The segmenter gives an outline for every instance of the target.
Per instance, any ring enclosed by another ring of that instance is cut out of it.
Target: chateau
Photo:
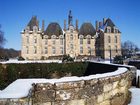
[[[21,56],[25,59],[30,60],[51,59],[59,59],[64,55],[69,55],[77,59],[81,59],[85,57],[100,57],[104,59],[109,59],[114,57],[117,55],[121,55],[121,41],[120,36],[121,38],[121,33],[114,23],[112,21],[110,18],[106,19],[104,17],[102,22],[96,21],[96,29],[91,23],[87,22],[83,23],[79,28],[78,24],[78,20],[77,19],[74,25],[73,22],[73,17],[71,11],[69,11],[68,20],[68,24],[65,19],[64,22],[64,28],[62,29],[60,25],[56,22],[53,22],[48,25],[46,29],[45,28],[45,23],[43,19],[42,23],[42,27],[40,29],[39,24],[39,22],[36,16],[33,16],[27,25],[25,29],[21,32],[22,40],[22,45]]]

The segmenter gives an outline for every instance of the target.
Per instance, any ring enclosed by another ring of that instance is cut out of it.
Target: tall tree
[[[122,56],[126,57],[130,57],[136,53],[136,52],[140,50],[140,49],[137,45],[130,41],[124,41],[126,42],[122,43]]]
[[[2,48],[6,41],[6,39],[4,37],[4,33],[1,29],[1,24],[0,27],[0,48]]]

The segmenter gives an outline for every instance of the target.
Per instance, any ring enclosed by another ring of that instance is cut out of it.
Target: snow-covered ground
[[[127,71],[127,69],[125,68],[117,68],[119,69],[113,72],[101,74],[92,75],[83,77],[75,77],[77,76],[69,77],[65,77],[58,79],[19,79],[10,84],[8,87],[1,91],[0,92],[0,98],[20,98],[27,97],[30,89],[31,89],[33,83],[52,83],[52,84],[60,82],[78,81],[81,80],[89,80],[95,78],[99,78],[109,76],[118,75],[123,73]]]
[[[52,63],[53,62],[58,63],[62,63],[62,60],[39,60],[29,61],[25,60],[23,61],[19,61],[15,59],[12,59],[7,61],[1,62],[0,63],[4,64],[13,63]]]
[[[131,103],[127,105],[140,105],[140,88],[131,88],[130,91],[132,92],[132,96]]]

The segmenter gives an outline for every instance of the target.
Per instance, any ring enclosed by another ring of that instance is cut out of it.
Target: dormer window
[[[33,28],[33,32],[37,33],[36,32],[38,31],[37,26],[34,26]]]
[[[26,33],[28,33],[30,29],[28,25],[25,30]]]
[[[73,29],[70,29],[70,32],[73,33]]]
[[[111,27],[107,27],[107,33],[111,33]]]

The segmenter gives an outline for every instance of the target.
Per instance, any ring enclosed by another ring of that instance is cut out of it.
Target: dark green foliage
[[[77,62],[73,63],[33,63],[17,64],[8,64],[4,65],[6,66],[5,70],[0,64],[0,89],[6,88],[4,87],[6,86],[17,79],[22,78],[58,78],[63,77],[70,73],[73,76],[80,76],[84,75],[85,71],[87,67],[87,63],[80,62]],[[56,74],[55,75],[55,76],[52,75]],[[6,72],[3,72],[4,71]]]
[[[119,55],[117,56],[115,56],[113,62],[113,63],[118,64],[123,64],[123,57]]]
[[[18,60],[21,61],[25,60],[21,55],[20,57],[19,55]]]
[[[64,55],[62,59],[62,62],[73,62],[74,60],[74,58],[73,58],[68,55]]]

